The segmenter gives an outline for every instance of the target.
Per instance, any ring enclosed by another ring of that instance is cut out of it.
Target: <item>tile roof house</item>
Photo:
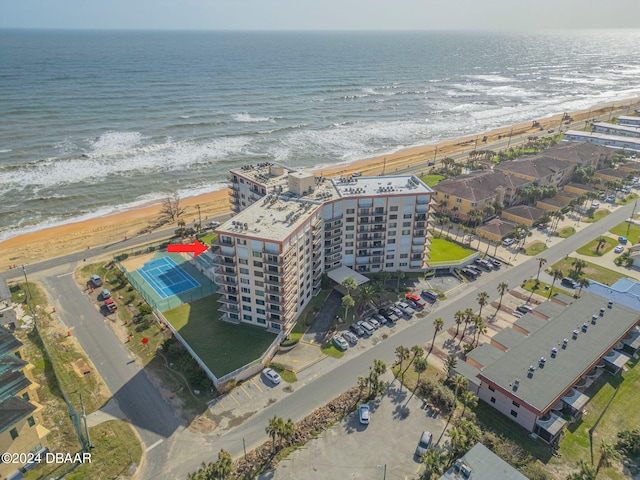
[[[594,177],[599,178],[606,181],[624,181],[630,176],[629,172],[625,172],[625,171],[614,168],[605,168],[607,169],[602,169],[595,172]]]
[[[563,142],[544,151],[544,155],[561,160],[573,162],[581,166],[592,165],[597,168],[601,165],[603,161],[611,157],[616,152],[606,147],[586,142]]]
[[[521,178],[530,182],[535,182],[539,185],[553,185],[557,187],[563,185],[571,180],[576,164],[576,162],[557,159],[543,154],[542,154],[509,161],[503,162],[495,167],[495,170]]]
[[[540,218],[546,213],[543,209],[525,205],[519,205],[508,208],[502,211],[501,216],[503,219],[511,221],[518,224],[523,224],[530,227],[537,223]]]
[[[502,219],[495,218],[491,220],[483,225],[478,226],[476,229],[478,235],[492,241],[500,241],[515,230],[516,225],[512,222]]]

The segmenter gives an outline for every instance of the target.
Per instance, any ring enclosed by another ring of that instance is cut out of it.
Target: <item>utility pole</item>
[[[438,145],[436,145],[435,148],[433,161],[434,165],[435,165],[438,148]]]
[[[198,212],[198,216],[199,222],[197,231],[198,230],[199,232],[202,228],[201,210],[201,209],[199,204],[195,205],[195,206]]]
[[[509,148],[510,144],[513,131],[513,127],[510,132],[509,137],[507,148]]]
[[[89,453],[92,447],[87,421],[86,411],[84,403],[82,398],[82,394],[80,392],[80,400],[82,413],[82,417],[85,429],[86,441],[86,448]]]
[[[632,211],[631,216],[628,222],[627,233],[627,238],[629,235],[630,228],[632,221],[633,223],[633,219],[636,207],[637,207],[637,203],[638,201],[636,200]]]
[[[382,173],[383,177],[385,175],[386,167],[386,155],[384,158],[383,165],[383,169]]]

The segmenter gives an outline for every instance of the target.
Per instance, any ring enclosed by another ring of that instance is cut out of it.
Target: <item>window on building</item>
[[[386,254],[386,259],[389,260],[393,260],[394,258],[394,254],[388,254],[387,256]]]
[[[266,319],[262,318],[257,318],[257,322],[258,324],[262,324],[262,325],[266,324]]]
[[[353,214],[355,213],[355,209],[351,208],[352,209],[347,209],[346,212],[348,214]]]
[[[239,270],[241,274],[243,274],[248,275],[249,273],[249,269],[241,267]]]
[[[456,203],[462,203],[462,199],[460,198],[456,198]]]
[[[346,220],[346,222],[354,222],[354,217],[347,217]]]
[[[390,239],[386,242],[389,244],[394,244],[396,243],[395,240],[396,239]]]
[[[389,219],[392,220],[396,220],[398,216],[396,215],[398,214],[393,214],[389,216]]]
[[[30,400],[29,395],[28,391],[27,393],[26,391],[22,396],[23,399],[27,401],[29,401]]]
[[[248,260],[243,258],[239,258],[238,261],[239,264],[248,265]]]
[[[19,436],[16,428],[14,428],[10,430],[10,434],[13,441],[14,440]]]
[[[402,230],[402,235],[405,236],[410,235],[411,231],[412,230],[407,229],[406,230]]]
[[[262,258],[262,252],[260,251],[253,251],[252,253],[253,257]]]
[[[518,402],[514,401],[512,401],[512,403],[515,407],[519,408],[520,406],[520,404]]]
[[[345,250],[345,254],[348,255],[349,255],[353,254],[354,250],[352,249],[347,249],[349,250]]]
[[[31,416],[27,418],[27,422],[29,426],[29,427],[33,427],[35,425],[35,421],[33,417],[34,416]]]
[[[511,410],[510,412],[511,416],[514,416],[512,417],[517,418],[518,414],[518,412],[514,410]]]
[[[402,262],[398,264],[400,265],[398,266],[402,267],[406,267],[408,265],[407,262]]]
[[[412,214],[410,213],[406,214],[404,214],[403,217],[405,219],[410,219],[412,218]]]
[[[265,305],[265,301],[264,300],[256,299],[256,304],[259,305]],[[257,291],[256,292],[257,294]]]
[[[254,271],[254,276],[262,278],[264,275],[262,271]],[[258,283],[256,280],[256,284]],[[260,283],[262,283],[261,281]]]
[[[247,243],[246,239],[242,238],[237,238],[237,244],[242,245],[246,245]]]
[[[266,313],[264,309],[258,308],[257,307],[256,312],[259,314],[265,315]]]
[[[385,266],[386,268],[390,268],[393,267],[393,263],[386,263]]]
[[[244,314],[243,316],[243,320],[248,321],[252,321],[252,316],[250,315]]]
[[[472,202],[471,205],[474,209],[475,208],[478,206],[477,202]]]
[[[495,392],[495,388],[490,385],[489,384],[488,388],[490,391]]]
[[[397,226],[397,222],[393,222],[389,224],[389,228],[396,228]]]
[[[346,234],[345,237],[347,239],[352,239],[354,238],[354,234],[352,233],[350,234]]]
[[[393,231],[389,231],[389,236],[396,236],[396,232],[394,229]]]
[[[231,319],[236,320],[239,318],[238,314],[234,313],[230,313],[229,315]]]
[[[241,284],[249,285],[250,283],[250,279],[246,278],[241,278],[240,281]]]
[[[254,268],[255,267],[261,268],[263,266],[262,262],[257,261],[253,261]]]
[[[403,222],[402,226],[405,227],[409,227],[411,226],[411,222]]]
[[[350,247],[354,246],[354,242],[346,242],[345,245],[345,247]]]
[[[241,297],[243,302],[251,303],[251,298],[247,296],[243,296]]]
[[[398,211],[398,206],[391,206],[390,209],[390,211],[395,212],[393,211]]]
[[[244,293],[251,293],[251,292],[250,288],[246,287],[241,287],[241,292]]]
[[[264,282],[263,281],[255,280],[254,281],[255,286],[259,287],[263,287],[264,286]]]
[[[408,258],[408,254],[404,253],[405,254],[400,254],[400,258],[403,259],[404,259]]]
[[[496,399],[495,397],[491,397],[490,400],[491,403],[494,404],[496,403]]]
[[[255,293],[256,296],[260,296],[263,297],[265,296],[265,292],[261,290],[256,290]],[[249,293],[251,292],[246,292]],[[257,302],[259,302],[258,300]]]
[[[444,198],[447,199],[451,198],[450,197],[450,195],[448,194],[444,194]]]
[[[242,306],[243,311],[247,311],[250,312],[252,311],[252,307],[247,305],[243,305],[243,308]]]

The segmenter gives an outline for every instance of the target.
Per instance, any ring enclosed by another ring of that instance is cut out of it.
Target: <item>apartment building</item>
[[[636,116],[620,116],[617,120],[618,125],[633,126],[640,127],[640,117]]]
[[[631,137],[622,137],[618,135],[612,135],[601,133],[569,130],[564,133],[563,142],[589,142],[598,145],[602,145],[610,148],[636,151],[640,151],[640,139]]]
[[[274,190],[283,190],[283,185],[286,185],[287,177],[292,170],[280,165],[269,162],[265,162],[254,165],[248,165],[230,171],[231,176],[229,180],[229,194],[233,212],[237,213],[246,208],[258,200]]]
[[[618,136],[623,137],[627,137],[640,138],[640,125],[628,125],[614,124],[603,122],[598,122],[592,124],[592,132]]]
[[[42,417],[43,406],[39,404],[39,398],[37,392],[39,386],[34,380],[31,372],[34,366],[23,359],[22,344],[8,329],[0,327],[0,446],[2,452],[15,453],[37,453],[47,446],[46,437],[50,432],[43,426]],[[0,477],[5,478],[9,476],[17,469],[25,465],[25,463],[0,463]],[[8,319],[6,310],[3,321]]]
[[[326,271],[345,266],[361,274],[401,270],[409,272],[423,270],[429,254],[428,228],[432,190],[413,175],[326,179],[307,172],[287,172],[287,181],[278,183],[267,195],[244,209],[217,229],[219,236],[213,250],[214,280],[220,287],[220,308],[223,320],[253,324],[274,331],[289,331],[310,299],[319,292],[322,274]]]

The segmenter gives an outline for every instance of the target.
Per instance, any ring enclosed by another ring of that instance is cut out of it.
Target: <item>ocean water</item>
[[[640,31],[583,31],[540,33],[434,32],[147,32],[113,31],[0,31],[0,240],[47,226],[93,216],[163,197],[169,190],[191,195],[222,188],[230,168],[248,163],[274,161],[294,167],[315,167],[352,161],[506,125],[640,95]]]

